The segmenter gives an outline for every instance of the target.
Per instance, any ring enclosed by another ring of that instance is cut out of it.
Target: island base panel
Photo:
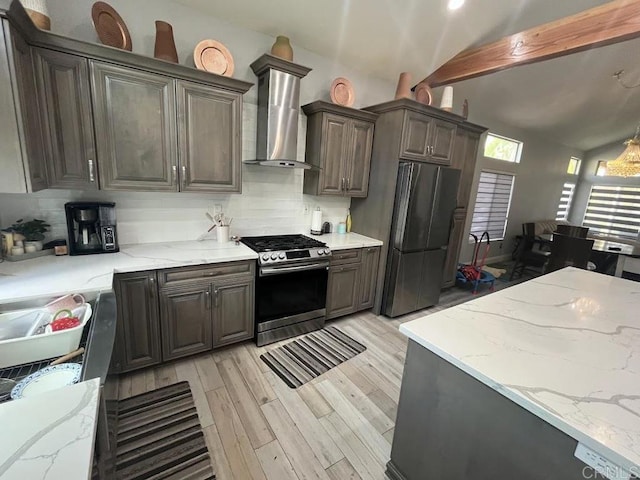
[[[390,460],[385,474],[392,480],[456,480],[481,479],[555,480],[604,479],[573,455],[578,442],[412,340],[409,340]]]

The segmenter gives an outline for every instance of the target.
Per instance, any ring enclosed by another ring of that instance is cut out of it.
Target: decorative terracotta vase
[[[48,15],[48,9],[45,0],[21,0],[21,2],[32,21],[37,28],[44,30],[50,30],[51,23],[50,18]]]
[[[154,57],[160,59],[178,64],[178,57],[171,24],[161,21],[156,21],[156,35],[154,53]]]
[[[290,44],[289,38],[285,36],[277,36],[276,40],[271,49],[271,54],[278,57],[288,61],[293,61],[293,50]]]
[[[395,99],[406,98],[411,98],[411,74],[408,72],[402,72],[399,77],[399,78],[395,95]]]

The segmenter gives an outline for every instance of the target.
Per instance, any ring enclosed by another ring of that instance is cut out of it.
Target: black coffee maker
[[[67,222],[69,242],[69,255],[78,255],[102,253],[113,253],[119,251],[117,239],[115,203],[111,202],[71,202],[65,204],[65,209]]]

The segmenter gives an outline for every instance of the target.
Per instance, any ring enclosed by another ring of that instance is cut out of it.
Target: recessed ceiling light
[[[460,8],[465,2],[465,0],[449,0],[448,3],[448,9],[451,10],[456,10]]]

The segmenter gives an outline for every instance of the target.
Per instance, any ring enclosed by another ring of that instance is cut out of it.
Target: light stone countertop
[[[399,330],[413,340],[624,469],[634,472],[640,471],[640,283],[573,268],[567,268],[401,325]]]
[[[49,256],[18,262],[0,262],[0,303],[27,300],[34,298],[62,295],[73,292],[111,291],[114,273],[123,273],[226,262],[258,259],[258,254],[243,244],[236,245],[233,241],[221,244],[211,240],[129,245],[121,246],[118,253],[99,254],[78,256]],[[305,234],[326,244],[333,250],[352,248],[361,248],[382,245],[380,241],[354,233],[314,236]]]
[[[6,402],[0,405],[0,423],[2,430],[0,437],[0,479],[5,480],[58,480],[85,480],[91,477],[92,462],[99,396],[99,380],[98,378],[50,391],[28,398]]]

